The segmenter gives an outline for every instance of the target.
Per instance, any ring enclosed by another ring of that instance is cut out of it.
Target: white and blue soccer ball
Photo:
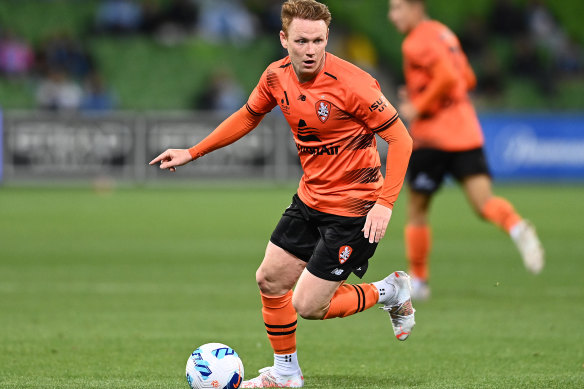
[[[186,367],[186,378],[189,384],[192,389],[202,389],[206,388],[217,389],[235,389],[240,387],[244,377],[244,367],[242,362],[238,355],[233,349],[226,345],[219,343],[207,343],[199,347],[192,353],[187,362]]]

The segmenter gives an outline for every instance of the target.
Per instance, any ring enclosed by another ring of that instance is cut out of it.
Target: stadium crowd
[[[11,29],[7,20],[0,19],[0,77],[9,80],[28,80],[38,109],[63,111],[108,111],[120,107],[120,101],[104,76],[94,53],[83,43],[95,37],[118,39],[125,36],[141,35],[162,45],[174,46],[194,36],[213,43],[244,45],[260,36],[277,34],[280,28],[280,0],[170,0],[163,2],[155,0],[104,0],[96,4],[93,19],[87,22],[86,30],[74,34],[55,31],[46,36],[40,43],[34,45]],[[582,79],[584,72],[584,54],[581,46],[567,34],[544,2],[539,0],[530,0],[522,5],[510,0],[494,0],[488,15],[468,15],[461,31],[457,32],[479,79],[476,97],[479,101],[495,101],[500,98],[510,79],[522,79],[535,85],[542,96],[552,99],[557,90],[558,79],[569,77]],[[338,24],[331,49],[370,72],[382,82],[397,83],[393,76],[396,72],[388,69],[382,62],[374,40],[362,33],[350,30]],[[217,109],[232,111],[242,104],[246,92],[229,68],[224,66],[208,75],[206,88],[195,93],[188,105],[195,109]],[[507,41],[508,59],[503,58],[496,42]]]

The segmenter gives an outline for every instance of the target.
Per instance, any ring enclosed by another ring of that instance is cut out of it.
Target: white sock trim
[[[371,283],[377,288],[379,295],[378,304],[385,304],[389,302],[397,296],[398,289],[392,283],[388,283],[385,279],[375,282]]]
[[[298,363],[297,352],[295,352],[291,354],[274,354],[274,368],[276,373],[282,376],[287,376],[297,374],[301,371]]]

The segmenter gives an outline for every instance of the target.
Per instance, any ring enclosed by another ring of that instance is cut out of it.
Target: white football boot
[[[411,299],[419,301],[425,301],[429,299],[431,294],[431,291],[427,281],[423,281],[421,278],[411,277]]]
[[[539,274],[543,268],[545,263],[544,254],[544,250],[535,230],[535,228],[529,221],[523,220],[517,226],[517,231],[512,231],[512,237],[522,257],[524,265],[528,271],[534,274]]]
[[[272,388],[276,387],[287,388],[298,388],[303,387],[304,381],[301,371],[297,374],[284,376],[277,373],[276,372],[273,366],[271,366],[259,370],[260,375],[250,380],[244,381],[242,383],[241,388]]]
[[[403,271],[396,271],[384,279],[383,282],[395,286],[397,292],[395,296],[382,307],[383,310],[387,311],[390,317],[395,335],[398,340],[403,341],[408,338],[415,324],[415,320],[414,316],[415,310],[412,305],[410,296],[411,290],[410,277]]]

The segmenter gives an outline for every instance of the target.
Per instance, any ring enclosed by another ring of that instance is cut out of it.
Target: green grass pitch
[[[186,188],[118,188],[107,194],[86,189],[0,188],[0,388],[186,388],[185,363],[191,351],[203,342],[224,342],[237,350],[245,365],[247,377],[255,376],[258,369],[271,364],[272,357],[260,314],[260,301],[254,277],[270,233],[294,192],[294,186],[198,186]],[[519,211],[536,224],[547,252],[548,265],[538,277],[526,273],[508,236],[474,217],[457,188],[445,187],[433,204],[432,300],[417,304],[417,325],[406,343],[394,339],[387,314],[374,308],[352,317],[317,322],[300,320],[298,334],[299,358],[309,388],[584,388],[584,186],[497,186],[497,192],[511,200]],[[380,246],[364,280],[375,281],[392,271],[405,268],[403,241],[404,193],[396,206],[388,235]]]

